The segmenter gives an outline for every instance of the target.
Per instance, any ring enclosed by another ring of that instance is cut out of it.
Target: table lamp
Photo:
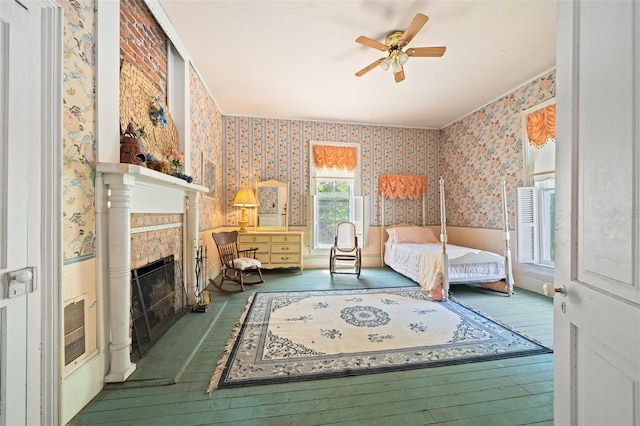
[[[234,206],[241,207],[241,216],[238,222],[239,228],[240,226],[239,232],[245,232],[248,230],[246,229],[248,222],[246,207],[255,207],[257,204],[257,200],[252,190],[248,188],[240,188],[237,192],[234,198],[233,202]]]

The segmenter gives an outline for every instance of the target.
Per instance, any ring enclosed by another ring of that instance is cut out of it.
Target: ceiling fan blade
[[[372,39],[365,36],[359,36],[356,40],[356,42],[365,46],[374,48],[383,51],[388,51],[389,47],[386,45],[382,43]]]
[[[398,83],[404,80],[405,78],[404,70],[402,68],[401,70],[395,73],[394,72],[395,82]]]
[[[399,47],[404,47],[411,41],[421,28],[425,25],[429,18],[426,16],[418,12],[404,32],[401,38],[398,43]]]
[[[406,50],[407,55],[417,57],[439,57],[443,56],[446,50],[446,46],[440,46],[436,47],[422,47],[410,48]]]
[[[359,77],[365,74],[370,71],[376,67],[382,62],[383,62],[385,58],[381,58],[367,66],[354,74]]]

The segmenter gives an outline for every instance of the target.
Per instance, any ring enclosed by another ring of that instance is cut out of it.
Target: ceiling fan
[[[441,57],[445,53],[446,47],[442,46],[436,47],[422,47],[410,48],[403,50],[425,24],[429,19],[425,14],[417,13],[405,31],[393,31],[387,35],[384,43],[372,39],[365,36],[359,36],[355,41],[367,47],[371,47],[389,53],[386,57],[381,58],[354,74],[359,77],[379,66],[384,70],[391,69],[393,71],[396,83],[403,81],[405,77],[403,66],[408,61],[409,57]]]

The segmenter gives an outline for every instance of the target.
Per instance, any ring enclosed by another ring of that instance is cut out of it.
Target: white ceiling
[[[164,10],[223,114],[412,127],[442,128],[549,70],[555,66],[556,1],[548,0],[438,0],[418,1],[337,0],[321,1],[293,0],[282,1],[266,0],[158,0]],[[383,56],[383,52],[354,42],[361,34],[384,43],[385,35],[394,30],[404,30],[418,11],[431,18],[407,47],[447,46],[446,52],[442,58],[410,58],[405,67],[406,80],[395,84],[393,74],[378,67],[359,78],[354,73]]]

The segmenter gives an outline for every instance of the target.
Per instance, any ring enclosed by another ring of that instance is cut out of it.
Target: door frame
[[[35,4],[41,9],[41,52],[42,80],[42,136],[40,142],[41,162],[41,212],[48,212],[41,215],[41,269],[38,275],[42,299],[41,352],[42,356],[41,403],[41,417],[44,424],[59,424],[59,397],[61,370],[61,358],[60,354],[62,330],[62,303],[61,299],[62,245],[61,231],[62,227],[62,188],[61,184],[63,135],[62,106],[63,25],[64,10],[57,0],[35,0]]]

